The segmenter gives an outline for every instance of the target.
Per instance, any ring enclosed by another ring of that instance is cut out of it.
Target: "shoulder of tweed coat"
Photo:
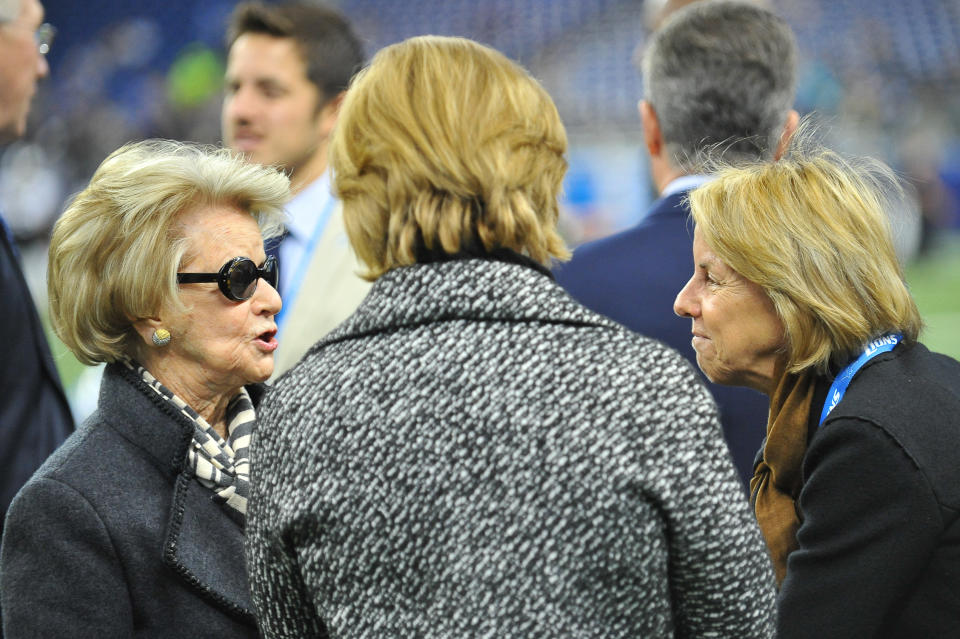
[[[358,311],[281,379],[265,403],[252,449],[254,486],[247,526],[247,556],[254,600],[265,637],[401,637],[767,637],[773,633],[774,591],[770,563],[724,444],[713,403],[685,360],[662,344],[637,335],[579,305],[543,273],[519,264],[475,259],[398,268],[379,278]]]

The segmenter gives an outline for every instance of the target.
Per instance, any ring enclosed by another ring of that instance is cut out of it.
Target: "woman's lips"
[[[279,343],[275,336],[276,336],[276,330],[272,330],[261,334],[255,340],[258,346],[263,350],[267,352],[273,352],[278,347]]]

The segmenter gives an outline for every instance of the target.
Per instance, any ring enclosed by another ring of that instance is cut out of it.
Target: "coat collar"
[[[129,442],[138,447],[171,483],[173,494],[162,550],[163,561],[205,599],[250,623],[255,623],[244,563],[242,529],[213,499],[213,493],[199,484],[187,471],[187,451],[193,436],[194,424],[145,384],[136,372],[119,363],[110,365],[105,369],[100,394],[100,417]],[[247,387],[255,406],[259,406],[265,389],[261,383]]]
[[[681,219],[685,221],[692,235],[693,223],[686,201],[688,195],[688,191],[679,191],[662,197],[654,202],[646,215],[639,224],[642,225],[652,220],[663,218]]]
[[[376,280],[369,294],[350,318],[314,347],[375,332],[450,320],[483,320],[525,322],[540,322],[615,327],[615,323],[588,310],[571,298],[547,273],[523,264],[495,259],[472,258],[458,260],[417,264],[393,269]]]
[[[99,394],[100,417],[123,437],[141,450],[161,471],[164,475],[171,478],[182,471],[186,463],[186,453],[193,436],[194,424],[148,386],[135,371],[120,363],[113,363],[105,368]],[[265,384],[251,384],[246,387],[255,407],[258,407],[266,391]]]
[[[101,418],[125,439],[135,446],[167,477],[171,479],[183,469],[186,459],[186,452],[193,435],[193,424],[141,380],[136,372],[119,362],[107,366],[103,374],[98,405]]]

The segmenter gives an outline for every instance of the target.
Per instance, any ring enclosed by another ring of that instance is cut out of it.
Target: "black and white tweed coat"
[[[775,593],[769,561],[723,441],[714,405],[685,360],[662,344],[637,335],[579,305],[544,273],[520,263],[473,259],[396,268],[380,278],[356,313],[280,380],[262,408],[260,425],[251,449],[253,493],[248,514],[246,551],[255,605],[265,637],[579,637],[768,637],[772,631]]]

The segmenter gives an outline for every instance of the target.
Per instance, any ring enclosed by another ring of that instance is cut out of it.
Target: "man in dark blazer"
[[[661,340],[695,362],[688,320],[673,315],[673,300],[692,273],[692,230],[684,197],[688,191],[707,180],[702,167],[704,152],[712,149],[728,162],[778,157],[799,119],[791,108],[795,87],[795,44],[791,30],[784,21],[767,10],[744,2],[695,3],[676,12],[653,34],[641,61],[645,96],[639,103],[645,146],[649,154],[652,180],[660,196],[639,224],[623,232],[578,247],[571,261],[555,271],[558,282],[584,305],[619,322],[637,332]],[[708,384],[721,410],[725,438],[745,484],[752,475],[754,458],[764,436],[768,405],[767,398],[752,390]]]
[[[8,225],[0,213],[0,296],[5,310],[0,315],[0,332],[4,344],[0,361],[0,528],[13,496],[46,458],[74,429],[71,413],[38,316],[20,266],[19,253]],[[44,55],[49,47],[49,29],[42,26],[44,9],[38,0],[0,0],[0,143],[6,143],[23,136],[30,104],[38,79],[47,75],[49,69]]]

